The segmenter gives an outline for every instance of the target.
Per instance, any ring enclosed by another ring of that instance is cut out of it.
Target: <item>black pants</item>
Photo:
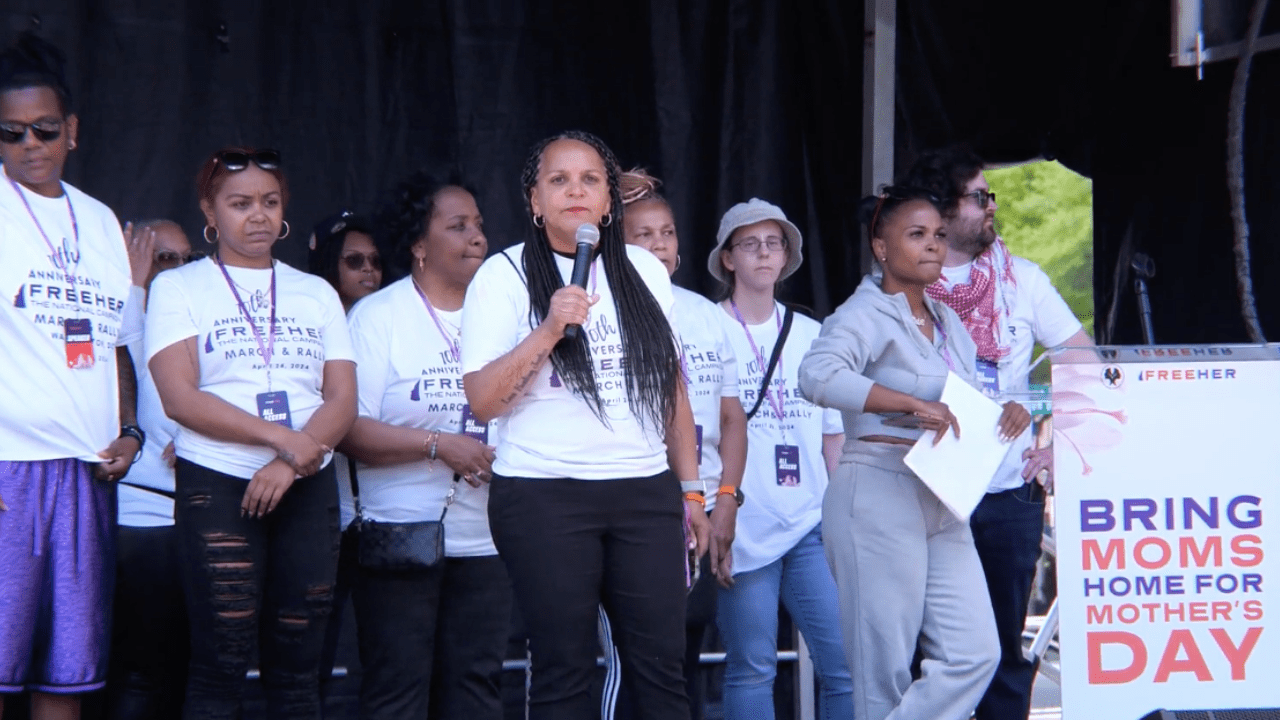
[[[716,618],[718,584],[711,570],[710,553],[706,553],[700,561],[700,577],[688,593],[686,607],[684,670],[685,686],[689,704],[691,720],[701,720],[704,716],[704,692],[705,680],[701,670],[700,657],[707,629]],[[620,690],[614,714],[615,720],[633,720],[637,715],[637,710],[625,687]]]
[[[171,525],[155,527],[119,527],[117,538],[117,567],[110,661],[107,688],[107,717],[113,720],[170,720],[181,716],[189,656],[187,613],[180,581],[175,528]]]
[[[1028,718],[1036,666],[1022,655],[1022,638],[1031,589],[1039,559],[1044,515],[1044,495],[1041,487],[1033,482],[1014,489],[986,495],[971,516],[971,529],[987,580],[1001,646],[1001,660],[991,684],[976,710],[977,720],[1015,720]]]
[[[361,720],[400,720],[404,718],[431,718],[435,720],[502,720],[503,712],[500,690],[502,666],[511,627],[512,595],[505,568],[499,556],[445,558],[438,566],[420,571],[382,571],[356,568],[352,592],[362,670]]]
[[[318,673],[327,621],[331,610],[339,541],[337,491],[332,464],[314,475],[296,480],[273,512],[260,520],[241,516],[240,504],[248,482],[179,459],[176,468],[176,523],[182,579],[190,622],[191,658],[183,718],[190,720],[238,718],[245,676],[256,646],[269,718],[317,720],[320,716]]]
[[[357,533],[350,527],[341,532],[339,556],[332,608],[325,636],[319,673],[322,697],[328,698],[343,624],[343,617],[356,575]]]
[[[529,720],[584,720],[599,716],[600,709],[591,692],[599,648],[597,633],[598,605],[603,604],[611,622],[625,686],[636,716],[644,720],[689,719],[682,664],[685,645],[685,582],[681,488],[670,472],[651,477],[596,481],[493,477],[488,514],[495,542],[506,566],[528,631],[532,661]]]

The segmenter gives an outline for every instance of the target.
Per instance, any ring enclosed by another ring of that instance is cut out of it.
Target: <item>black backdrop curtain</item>
[[[69,163],[67,179],[111,206],[123,220],[158,216],[178,219],[199,248],[202,223],[193,188],[194,171],[211,151],[229,142],[275,147],[282,150],[293,197],[287,215],[294,236],[279,245],[278,256],[301,267],[312,223],[343,206],[366,211],[383,201],[396,181],[418,168],[460,167],[476,188],[492,251],[524,240],[528,233],[518,179],[529,148],[539,138],[574,127],[603,136],[625,166],[643,165],[664,180],[680,226],[683,262],[676,279],[693,290],[715,291],[705,267],[721,214],[733,203],[758,195],[780,205],[805,233],[806,266],[788,288],[789,297],[823,312],[857,272],[856,227],[846,212],[845,196],[858,183],[860,142],[860,3],[824,0],[787,8],[768,0],[641,0],[619,3],[483,0],[254,2],[247,0],[7,0],[4,16],[11,37],[38,18],[41,34],[66,50],[82,128],[80,146]]]
[[[1194,68],[1171,68],[1170,61],[1170,2],[1089,0],[1067,3],[1028,3],[1017,0],[958,3],[935,0],[899,0],[898,162],[904,164],[918,148],[956,140],[969,140],[987,159],[1004,162],[1053,157],[1094,180],[1095,296],[1098,328],[1105,328],[1108,311],[1119,295],[1112,343],[1142,342],[1130,275],[1124,271],[1133,252],[1146,252],[1157,262],[1157,275],[1150,286],[1156,340],[1160,343],[1247,342],[1237,296],[1226,166],[1227,102],[1236,62],[1231,60],[1206,66],[1204,81],[1197,81]],[[1247,211],[1252,231],[1253,275],[1260,321],[1270,341],[1280,340],[1280,177],[1280,51],[1255,55],[1248,93],[1245,141]],[[1273,5],[1263,32],[1280,32],[1280,13]]]
[[[527,233],[517,179],[528,148],[537,138],[575,126],[604,136],[625,165],[642,164],[666,181],[684,243],[678,281],[698,291],[715,291],[704,265],[721,213],[735,202],[757,195],[780,204],[805,232],[806,264],[785,293],[823,315],[853,290],[860,276],[858,231],[851,210],[860,189],[862,2],[807,0],[786,5],[768,0],[635,0],[625,3],[491,0],[251,2],[247,0],[7,0],[1,15],[11,36],[39,17],[41,32],[69,53],[84,131],[67,177],[129,218],[168,216],[179,220],[195,239],[201,225],[191,184],[195,169],[210,150],[229,141],[276,146],[284,152],[295,197],[288,213],[296,237],[281,244],[280,256],[299,265],[311,223],[341,206],[372,209],[395,181],[417,167],[459,165],[477,188],[493,250],[523,240]],[[900,168],[923,146],[968,139],[993,162],[1053,157],[1095,180],[1095,292],[1100,329],[1116,300],[1115,343],[1140,340],[1129,276],[1115,273],[1135,250],[1151,254],[1160,269],[1151,286],[1158,342],[1244,341],[1236,292],[1225,165],[1227,98],[1235,61],[1208,66],[1204,80],[1169,65],[1169,4],[1142,0],[1072,2],[899,0],[897,149]],[[1246,183],[1259,313],[1270,338],[1280,338],[1280,172],[1280,125],[1277,116],[1280,52],[1256,56],[1248,101]],[[1272,11],[1266,30],[1280,26],[1280,11]]]

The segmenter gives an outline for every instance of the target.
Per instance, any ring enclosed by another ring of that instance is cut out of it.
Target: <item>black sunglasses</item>
[[[990,203],[996,199],[996,194],[990,191],[976,190],[960,196],[963,198],[971,198],[977,203],[980,208],[984,210],[988,208]]]
[[[155,263],[162,269],[172,269],[199,259],[204,258],[204,253],[191,253],[184,255],[171,251],[161,251],[155,255]]]
[[[340,260],[345,264],[347,268],[353,271],[359,271],[363,269],[367,260],[372,270],[377,271],[382,270],[382,262],[380,256],[376,253],[365,254],[357,252],[354,252],[341,256]]]
[[[263,170],[270,170],[279,168],[281,164],[281,156],[279,150],[269,149],[264,149],[249,153],[230,151],[220,152],[216,158],[230,171],[237,172],[246,169],[251,161]]]
[[[62,121],[56,121],[51,123],[47,122],[23,123],[6,123],[0,124],[0,142],[7,144],[14,144],[23,142],[29,128],[39,142],[46,143],[56,140],[62,135]]]

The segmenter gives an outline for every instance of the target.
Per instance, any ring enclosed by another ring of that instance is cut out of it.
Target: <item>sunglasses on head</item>
[[[249,153],[234,151],[225,151],[218,154],[217,158],[230,172],[237,172],[246,169],[250,162],[265,170],[270,170],[279,168],[281,164],[281,156],[279,150],[269,149],[264,149]]]
[[[56,140],[62,135],[62,121],[46,122],[37,121],[33,123],[6,123],[0,124],[0,142],[8,144],[14,144],[22,142],[25,138],[29,129],[38,141],[46,143]]]
[[[906,186],[886,186],[882,190],[875,207],[868,230],[873,234],[876,230],[879,219],[886,202],[901,202],[914,199],[926,200],[936,206],[941,204],[940,199],[933,193],[918,187]]]
[[[373,271],[380,271],[382,268],[382,262],[380,256],[376,253],[371,253],[367,254],[355,252],[340,256],[340,260],[345,264],[347,268],[353,271],[359,271],[365,268],[366,260]]]

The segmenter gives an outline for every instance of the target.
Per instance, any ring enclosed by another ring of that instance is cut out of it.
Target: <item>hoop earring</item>
[[[612,217],[611,213],[607,213],[601,218],[600,225],[602,227],[608,227],[612,222]]]
[[[545,225],[545,219],[543,216],[535,214],[532,221],[534,226],[538,228],[543,228]]]
[[[202,233],[204,239],[208,244],[213,245],[217,243],[219,235],[217,228],[211,225],[206,225]],[[209,231],[213,230],[215,236],[211,239],[209,236]]]
[[[680,266],[682,260],[681,256],[677,255],[676,257],[675,270],[678,270]]]
[[[290,227],[287,221],[282,221],[284,228],[284,233],[281,235],[279,235],[279,239],[283,239],[289,236],[290,231]]]

